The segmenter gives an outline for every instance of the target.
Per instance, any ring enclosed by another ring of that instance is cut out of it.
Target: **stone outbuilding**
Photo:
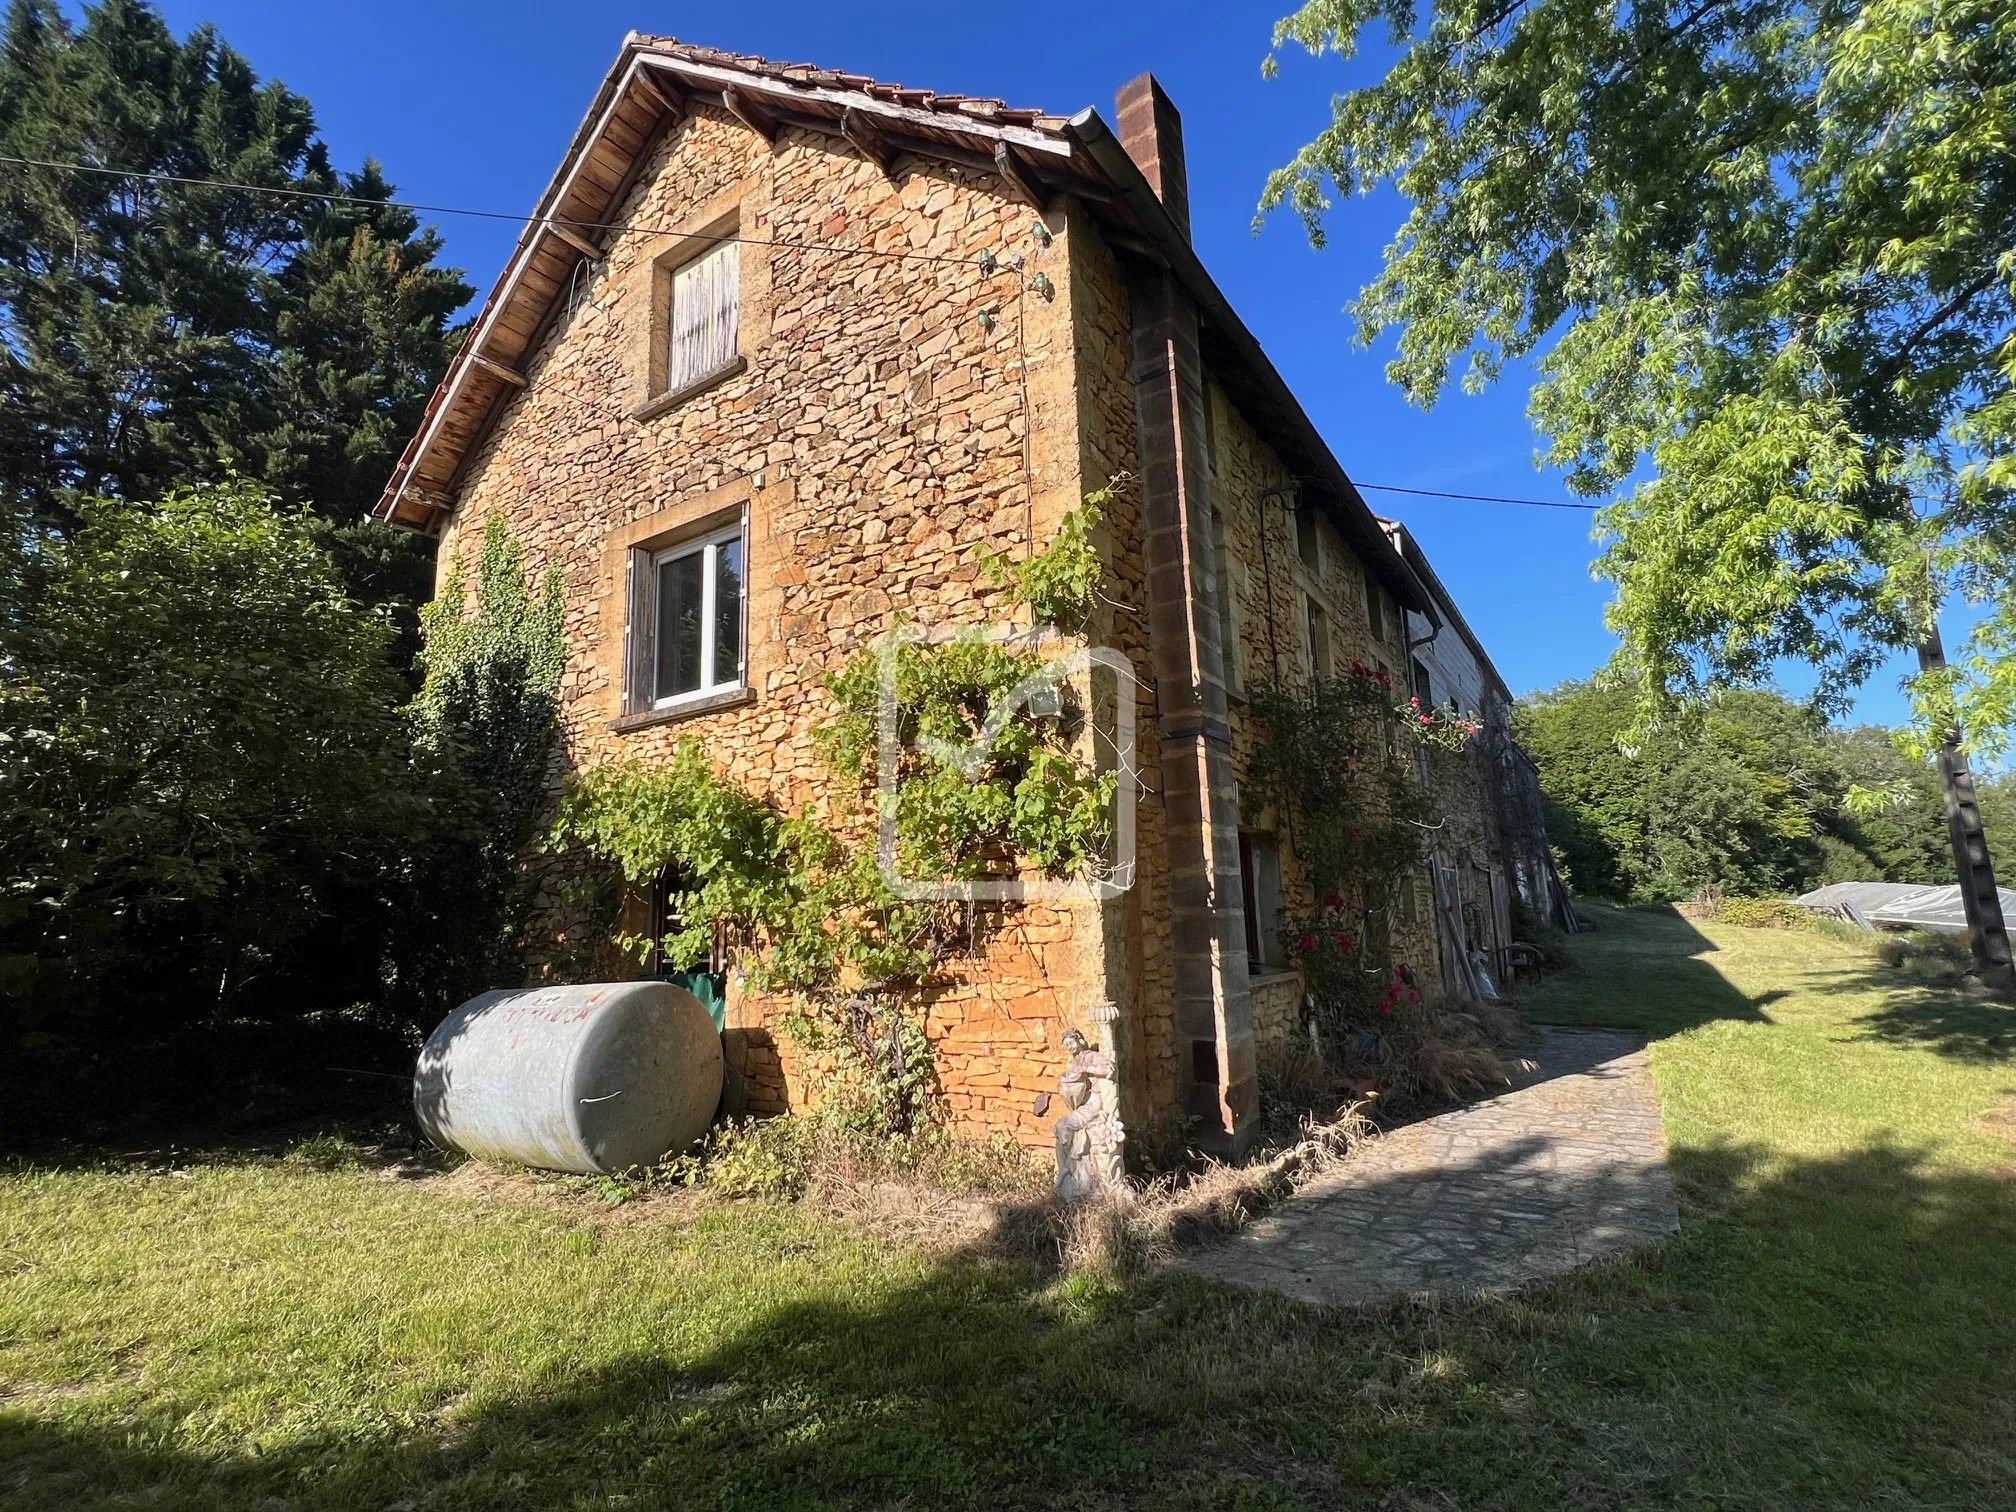
[[[1276,915],[1299,884],[1292,844],[1239,804],[1247,688],[1359,662],[1407,681],[1413,627],[1449,624],[1448,598],[1373,513],[1192,249],[1180,116],[1152,75],[1122,89],[1112,127],[1092,108],[1067,117],[635,35],[629,36],[384,494],[379,518],[440,537],[442,570],[501,515],[535,567],[564,574],[568,646],[555,791],[568,773],[619,759],[657,760],[694,738],[721,772],[788,807],[807,800],[822,779],[810,732],[834,710],[820,679],[904,616],[924,624],[983,624],[1009,612],[981,559],[1038,551],[1086,494],[1128,475],[1098,534],[1109,587],[1087,638],[1130,658],[1139,734],[1134,884],[1114,897],[1029,904],[923,1006],[943,1095],[956,1125],[1043,1146],[1051,1136],[1039,1106],[1065,1064],[1064,1031],[1107,1018],[1129,1128],[1183,1119],[1209,1144],[1237,1149],[1253,1126],[1260,1063],[1298,1038],[1303,987],[1279,945]],[[739,990],[729,974],[727,1052],[758,1110],[798,1105],[815,1089],[771,1002]],[[1441,981],[1428,877],[1392,910],[1393,947],[1430,991]],[[535,977],[567,923],[552,893],[534,927]],[[1504,848],[1500,829],[1480,822],[1477,846]]]

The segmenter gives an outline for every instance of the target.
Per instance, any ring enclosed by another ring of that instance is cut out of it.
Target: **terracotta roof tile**
[[[636,44],[652,52],[716,67],[731,68],[788,85],[861,91],[907,107],[995,122],[1057,131],[1062,129],[1066,118],[1034,109],[1011,107],[1000,99],[918,89],[857,74],[828,70],[809,63],[781,63],[755,55],[735,53],[680,42],[670,37],[638,34]]]

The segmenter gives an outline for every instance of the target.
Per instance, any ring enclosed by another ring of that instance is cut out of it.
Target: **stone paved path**
[[[1184,1269],[1228,1282],[1277,1289],[1306,1302],[1365,1304],[1408,1293],[1500,1290],[1561,1273],[1678,1231],[1678,1219],[1658,1101],[1640,1040],[1616,1031],[1542,1028],[1526,1084],[1497,1097],[1393,1131],[1350,1155],[1347,1161],[1232,1238],[1183,1259]]]

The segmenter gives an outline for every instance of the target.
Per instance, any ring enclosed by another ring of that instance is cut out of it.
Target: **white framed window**
[[[632,589],[632,709],[639,712],[672,708],[742,688],[746,677],[746,529],[740,520],[731,527],[634,554]]]
[[[739,325],[740,241],[731,239],[674,269],[670,278],[669,341],[664,392],[678,394],[710,379],[733,363],[738,355]]]

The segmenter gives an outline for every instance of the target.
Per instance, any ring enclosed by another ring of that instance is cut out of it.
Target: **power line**
[[[903,250],[854,247],[727,234],[684,232],[657,226],[615,222],[562,221],[559,217],[530,215],[356,196],[329,191],[315,191],[65,162],[0,155],[0,166],[31,167],[173,185],[224,190],[274,197],[508,222],[523,225],[563,226],[570,231],[634,232],[680,240],[742,244],[852,256],[919,261],[975,267],[975,259]],[[998,266],[1006,272],[1013,266],[1005,260]]]
[[[617,222],[562,222],[557,218],[349,195],[331,191],[314,191],[59,161],[0,155],[0,165],[48,169],[188,187],[218,189],[281,198],[491,220],[523,225],[564,225],[570,230],[632,232],[675,239],[720,243],[731,242],[844,256],[860,256],[974,266],[974,260],[905,250],[852,247],[725,234],[683,232],[664,227]],[[1359,489],[1422,497],[1593,512],[1604,506],[1577,502],[1486,495],[1354,481]]]
[[[1438,490],[1375,484],[1353,479],[1355,486],[1361,489],[1426,497],[1583,511],[1596,511],[1606,506],[1600,504],[1501,496],[1493,496]]]

